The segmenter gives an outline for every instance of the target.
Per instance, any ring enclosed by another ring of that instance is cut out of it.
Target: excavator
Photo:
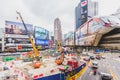
[[[61,65],[63,63],[64,59],[64,54],[62,52],[59,58],[55,60],[55,62],[57,65]]]
[[[57,46],[57,52],[58,52],[62,53],[63,49],[62,48],[60,40],[59,42],[58,40],[56,44]]]
[[[57,42],[57,46],[58,48],[57,52],[60,52],[60,54],[59,58],[55,60],[55,62],[57,65],[61,65],[63,63],[64,57],[64,53],[62,53],[63,51],[61,44],[58,40]]]
[[[43,57],[40,57],[39,53],[40,54],[35,45],[32,38],[31,37],[29,32],[28,34],[28,30],[21,15],[20,12],[18,12],[16,11],[20,18],[26,31],[30,41],[32,45],[33,51],[28,52],[28,57],[26,57],[22,60],[25,62],[33,61],[33,64],[34,68],[39,68],[40,67],[40,63],[39,60]]]

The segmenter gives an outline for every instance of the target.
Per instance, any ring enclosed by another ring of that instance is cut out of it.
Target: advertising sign
[[[31,44],[29,40],[30,39],[24,38],[6,38],[6,44]]]
[[[86,46],[93,46],[93,43],[94,45],[96,35],[94,34],[92,35],[90,35],[86,37],[80,38],[80,40],[79,45]]]
[[[28,37],[27,33],[30,33],[28,34],[33,35],[34,34],[33,29],[33,25],[29,24],[26,24],[26,25],[28,32],[25,30],[25,28],[22,23],[10,21],[5,21],[5,46],[10,46],[8,47],[12,46],[16,46],[18,48],[18,46],[22,46],[20,47],[19,48],[20,48],[24,46],[31,46],[31,44]]]
[[[28,35],[23,35],[11,34],[5,34],[5,37],[8,38],[29,38]]]
[[[36,39],[35,42],[36,45],[49,45],[49,40],[46,40]]]
[[[88,11],[87,4],[88,6],[88,1],[86,0],[81,0],[81,25],[85,23],[87,21]]]
[[[14,34],[23,35],[27,35],[27,32],[24,27],[22,23],[9,21],[5,21],[5,34]],[[33,26],[30,24],[26,24],[26,25],[28,32],[28,33],[33,34]]]
[[[38,46],[37,49],[42,49],[42,46]]]
[[[49,39],[49,31],[43,28],[39,27],[35,27],[35,38],[38,39],[46,39],[44,40]]]
[[[19,44],[17,47],[18,50],[21,50],[22,48],[21,44],[20,46]]]

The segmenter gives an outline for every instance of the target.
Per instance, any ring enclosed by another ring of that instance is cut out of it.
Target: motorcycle
[[[93,71],[94,76],[95,75],[97,74],[97,70],[95,68]]]

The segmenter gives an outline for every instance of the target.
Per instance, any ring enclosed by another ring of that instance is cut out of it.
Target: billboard
[[[48,45],[49,45],[49,40],[36,39],[35,38],[35,43],[37,46],[40,45],[45,45],[43,46]]]
[[[27,32],[24,27],[22,23],[9,21],[5,21],[5,34],[12,34],[23,35],[27,35]],[[29,24],[26,24],[26,25],[28,32],[29,33],[33,35],[33,25]]]
[[[49,39],[49,31],[43,28],[39,27],[35,27],[35,38],[38,39],[45,39],[45,40]]]
[[[29,24],[26,24],[26,25],[28,32],[27,32],[24,27],[22,23],[10,21],[5,21],[5,46],[10,46],[8,47],[13,46],[18,46],[19,45],[23,47],[24,46],[31,46],[31,44],[29,40],[29,38],[27,34],[28,33],[31,35],[33,35],[34,34],[33,29],[33,25]]]
[[[85,23],[87,21],[88,13],[88,7],[87,9],[88,4],[88,0],[81,0],[81,25]]]
[[[6,44],[30,44],[30,40],[26,38],[6,38]]]

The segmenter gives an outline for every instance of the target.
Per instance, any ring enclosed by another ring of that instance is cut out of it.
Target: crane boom
[[[16,11],[20,18],[26,31],[28,36],[33,48],[33,52],[35,53],[35,57],[39,56],[39,52],[36,47],[33,41],[33,40],[28,32],[28,29],[27,28],[21,15],[20,12],[18,12]]]

